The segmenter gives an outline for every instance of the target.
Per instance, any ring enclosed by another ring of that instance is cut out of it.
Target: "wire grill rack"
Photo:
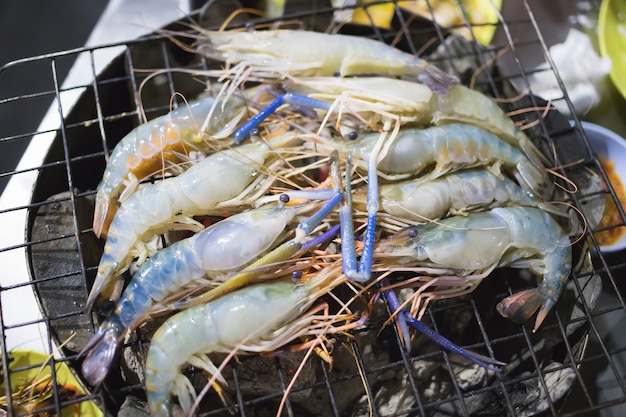
[[[23,160],[14,171],[0,173],[9,183],[0,201],[0,223],[8,231],[0,247],[3,271],[0,275],[0,325],[4,403],[14,416],[48,412],[58,415],[113,415],[132,401],[141,404],[141,384],[131,373],[113,376],[95,390],[81,383],[79,353],[97,324],[83,308],[103,247],[91,232],[94,191],[105,167],[105,157],[122,137],[142,120],[136,93],[153,69],[181,67],[200,70],[217,64],[183,51],[163,36],[151,35],[130,42],[61,52],[12,62],[0,68],[0,78],[10,79],[11,72],[35,69],[50,87],[33,92],[26,84],[19,95],[0,97],[0,112],[7,109],[25,111],[35,102],[53,103],[38,131],[0,129],[0,149],[6,151],[11,143],[29,141],[31,160]],[[335,350],[336,364],[332,369],[319,358],[308,359],[309,377],[297,382],[286,401],[284,415],[516,415],[614,415],[626,409],[626,385],[623,366],[626,341],[620,338],[619,325],[626,317],[619,278],[625,266],[618,256],[607,257],[598,251],[592,229],[587,231],[587,245],[576,244],[575,266],[567,295],[536,335],[527,327],[496,320],[493,311],[498,300],[530,284],[506,269],[489,278],[470,296],[430,305],[425,319],[437,330],[468,349],[485,352],[501,360],[504,351],[519,367],[488,378],[471,367],[477,382],[464,375],[455,358],[435,346],[405,354],[394,328],[381,326],[388,316],[387,310]],[[513,97],[511,81],[528,88],[528,75],[537,70],[526,68],[520,50],[537,48],[544,53],[548,66],[540,71],[554,72],[561,88],[564,84],[550,61],[546,43],[531,7],[524,1],[524,14],[506,22],[501,16],[495,27],[502,35],[502,44],[481,45],[471,36],[460,50],[449,40],[456,27],[441,27],[407,12],[395,2],[375,2],[363,9],[367,19],[373,19],[373,7],[385,3],[392,5],[390,29],[368,24],[336,24],[339,14],[353,11],[351,7],[336,10],[323,2],[289,2],[281,20],[295,21],[309,29],[324,31],[332,26],[342,32],[375,38],[416,54],[423,54],[493,97]],[[544,111],[548,103],[530,94],[507,109],[535,108],[522,116],[536,136],[556,149],[560,174],[577,180],[581,172],[595,171],[609,186],[599,190],[570,193],[569,201],[583,210],[589,200],[617,197],[577,120],[573,128],[556,110]],[[225,371],[231,385],[233,405],[227,410],[217,401],[207,415],[273,416],[301,356],[275,356],[254,369],[255,358],[243,358]],[[203,84],[186,73],[166,72],[148,81],[142,93],[142,105],[148,119],[167,112],[174,91],[191,98],[202,90]],[[42,368],[52,376],[51,392],[31,410],[18,407],[20,399],[10,396],[20,383],[21,374]],[[26,331],[43,338],[43,350],[57,353],[47,360],[29,364],[18,363],[11,339]],[[83,84],[61,85],[56,74],[59,61],[83,59],[90,69]],[[216,1],[190,18],[215,29],[234,8],[234,2]],[[494,55],[505,48],[515,70],[504,77],[493,63]],[[233,27],[278,21],[243,14],[232,22]],[[462,26],[472,35],[479,25],[470,23],[467,10]],[[24,308],[23,300],[34,296],[38,311]],[[531,33],[530,41],[517,42],[512,32]],[[66,365],[78,380],[69,383],[61,365]],[[140,347],[147,340],[138,334],[128,345]],[[573,108],[564,89],[560,101]],[[620,210],[621,222],[608,228],[624,227],[624,213]],[[471,77],[477,67],[484,69],[475,81]],[[179,21],[167,28],[185,30]],[[467,327],[458,330],[457,321],[464,321]]]

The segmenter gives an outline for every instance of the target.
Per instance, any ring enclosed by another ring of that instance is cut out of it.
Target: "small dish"
[[[600,52],[602,56],[610,57],[612,62],[612,67],[610,73],[610,77],[619,92],[626,98],[626,77],[623,76],[626,72],[626,0],[603,0],[600,8],[598,20],[598,40]]]
[[[614,175],[620,180],[621,184],[617,184],[617,180],[612,182],[613,187],[618,195],[626,196],[626,191],[624,188],[626,185],[626,139],[606,128],[589,122],[580,122],[588,138],[592,148],[602,163],[605,170],[610,176],[609,170],[612,170]],[[626,227],[621,227],[623,230],[621,235],[611,244],[600,246],[600,250],[604,253],[620,251],[626,249]],[[621,200],[622,206],[626,206],[626,200]],[[615,220],[610,223],[614,224],[620,220]]]

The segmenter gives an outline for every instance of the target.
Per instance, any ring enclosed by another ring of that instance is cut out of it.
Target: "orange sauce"
[[[614,170],[614,161],[601,159],[600,162],[603,167],[621,205],[626,211],[626,193],[623,185],[619,177]],[[607,194],[605,198],[606,202],[604,214],[598,228],[615,226],[622,223],[621,217],[611,196]],[[616,242],[626,231],[626,226],[619,226],[594,234],[600,246],[609,246]]]

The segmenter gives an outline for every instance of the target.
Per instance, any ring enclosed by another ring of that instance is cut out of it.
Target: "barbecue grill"
[[[424,318],[428,325],[465,348],[492,356],[508,363],[498,375],[468,364],[418,336],[412,354],[406,354],[394,328],[382,325],[390,315],[384,304],[373,311],[366,327],[334,341],[333,366],[312,355],[287,397],[283,415],[385,416],[492,415],[530,416],[535,415],[611,415],[626,410],[626,384],[622,365],[626,341],[608,324],[626,320],[626,311],[619,276],[625,267],[618,255],[602,255],[593,236],[605,196],[616,199],[616,193],[590,147],[576,115],[573,123],[529,90],[518,99],[502,101],[502,106],[527,127],[528,135],[556,157],[554,170],[577,185],[562,197],[585,215],[588,229],[580,228],[582,239],[575,243],[572,276],[560,301],[541,328],[533,334],[531,324],[519,325],[500,318],[494,310],[497,302],[512,293],[535,284],[523,271],[497,270],[470,295],[431,303]],[[32,411],[70,415],[95,408],[108,415],[142,409],[141,360],[152,329],[143,326],[128,337],[118,365],[100,387],[91,387],[82,381],[79,355],[99,320],[84,308],[104,244],[92,234],[93,199],[109,153],[123,136],[142,121],[142,108],[149,120],[167,112],[174,92],[193,98],[205,88],[204,78],[170,70],[152,78],[153,70],[182,68],[197,70],[220,67],[217,63],[185,51],[165,36],[153,34],[129,42],[55,53],[12,62],[0,68],[0,78],[29,67],[50,81],[48,89],[33,91],[26,85],[20,95],[0,97],[0,109],[23,108],[36,101],[52,101],[57,109],[57,127],[51,130],[7,132],[0,128],[0,147],[15,141],[41,142],[41,163],[0,174],[16,186],[33,184],[29,203],[0,206],[0,224],[19,228],[18,238],[7,237],[0,249],[1,259],[25,259],[24,266],[4,263],[0,281],[0,319],[2,371],[6,407],[11,410],[17,400],[9,397],[17,382],[11,376],[26,369],[48,368],[54,383],[48,401]],[[443,27],[402,7],[396,2],[377,2],[360,10],[366,23],[341,20],[357,6],[332,7],[325,1],[305,2],[287,1],[282,17],[266,18],[243,12],[228,24],[233,28],[288,21],[310,30],[339,32],[374,38],[415,54],[426,56],[438,66],[459,76],[463,82],[495,98],[516,97],[520,85],[527,87],[531,71],[553,71],[560,86],[564,84],[549,58],[546,42],[531,6],[524,0],[522,14],[493,24],[499,35],[488,47],[470,36],[478,26],[466,14],[462,27],[469,29],[469,38],[457,34],[456,27]],[[272,357],[241,357],[224,368],[231,404],[224,404],[210,392],[203,400],[202,415],[273,416],[304,354],[291,353]],[[7,343],[13,334],[41,328],[47,351],[56,353],[48,361],[18,366]],[[213,1],[186,18],[172,23],[164,29],[185,31],[191,21],[216,30],[238,5],[235,1]],[[62,87],[57,78],[56,65],[79,55],[89,57],[93,79],[83,85]],[[33,294],[41,315],[19,314],[17,319],[8,317],[10,303],[24,294]],[[549,66],[540,70],[530,70],[521,57],[534,48],[544,53]],[[392,5],[388,27],[373,25],[374,7],[384,3]],[[59,372],[59,363],[67,365],[77,378],[79,387],[68,391]],[[187,372],[201,389],[205,376],[192,368]],[[123,47],[101,72],[97,62]],[[565,89],[560,101],[575,112]],[[508,60],[506,75],[497,64],[499,59]],[[609,228],[623,227],[626,218],[620,209],[622,222]],[[525,33],[525,41],[518,41],[516,33]],[[23,280],[8,279],[23,272]],[[142,85],[141,104],[136,95]],[[28,415],[24,410],[13,415]]]

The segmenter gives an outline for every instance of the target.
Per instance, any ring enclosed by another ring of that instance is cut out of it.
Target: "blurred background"
[[[84,46],[90,34],[110,0],[57,0],[53,1],[41,0],[2,0],[0,4],[0,67],[10,61]],[[51,103],[38,102],[18,113],[11,111],[0,112],[0,122],[7,132],[17,132],[11,126],[28,126],[28,131],[35,131]],[[30,84],[39,91],[45,87],[44,81],[28,71],[10,71],[6,76],[0,77],[0,89],[5,97],[15,96],[23,85]],[[7,172],[14,169],[27,145],[27,141],[12,141],[4,148],[10,151],[0,153],[0,172]],[[58,74],[60,82],[66,77],[74,61],[59,61]],[[8,178],[0,178],[0,193],[4,190]]]

